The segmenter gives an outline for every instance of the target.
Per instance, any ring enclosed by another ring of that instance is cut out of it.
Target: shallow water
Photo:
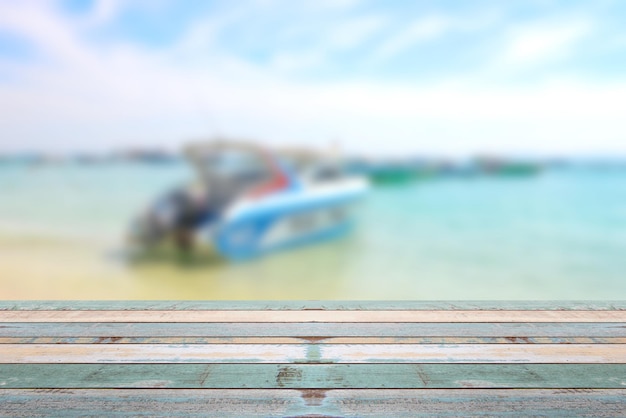
[[[534,178],[505,178],[433,179],[400,186],[374,189],[361,207],[357,228],[346,238],[233,265],[204,250],[185,259],[171,252],[139,263],[128,263],[124,256],[121,237],[131,215],[141,209],[150,197],[190,176],[184,165],[145,165],[114,164],[97,166],[0,167],[0,290],[4,298],[25,299],[373,299],[626,299],[626,170],[561,169],[548,171]]]

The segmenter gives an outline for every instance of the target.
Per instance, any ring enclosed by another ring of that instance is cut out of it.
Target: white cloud
[[[10,18],[0,10],[0,24],[11,21],[10,29],[30,38],[56,59],[46,64],[8,68],[20,82],[0,84],[0,150],[38,147],[46,149],[107,148],[140,142],[174,145],[186,139],[216,133],[286,142],[299,140],[311,144],[322,143],[338,137],[347,149],[395,152],[438,152],[454,154],[481,151],[511,151],[580,152],[597,149],[626,152],[626,127],[623,123],[623,104],[626,100],[626,83],[609,82],[601,83],[582,80],[550,81],[524,88],[496,86],[471,80],[449,83],[444,80],[434,83],[365,81],[357,83],[303,82],[290,80],[271,68],[257,67],[235,57],[212,51],[207,58],[181,62],[179,47],[156,52],[125,44],[111,44],[104,51],[86,42],[66,20],[49,10],[24,6],[23,10],[12,7]],[[189,42],[185,54],[203,56],[201,43]],[[419,36],[432,36],[441,25],[430,24]],[[347,43],[339,42],[337,48]]]
[[[515,28],[508,35],[503,53],[498,59],[498,65],[508,67],[521,66],[526,67],[539,65],[543,63],[560,59],[568,56],[579,41],[591,32],[592,24],[586,20],[571,20],[573,21],[549,22],[535,23]]]
[[[392,37],[382,44],[374,54],[377,59],[382,60],[387,59],[398,54],[415,45],[415,44],[435,39],[445,34],[452,26],[452,20],[446,17],[440,16],[429,16],[416,21],[399,33]]]
[[[98,26],[106,23],[112,20],[119,12],[122,6],[121,2],[118,0],[96,0],[89,14],[85,17],[81,23],[86,26]]]
[[[303,6],[319,10],[342,10],[351,9],[357,6],[363,0],[300,0]]]
[[[274,56],[271,63],[272,68],[280,72],[291,72],[304,69],[308,69],[320,66],[327,60],[327,51],[315,50],[316,51],[311,51],[291,53],[279,53]]]
[[[71,22],[58,16],[53,9],[40,3],[24,1],[17,3],[0,3],[0,27],[13,32],[33,43],[47,60],[59,63],[71,64],[78,66],[85,65],[88,61],[92,61],[94,57],[92,52],[82,47],[72,28]]]
[[[336,50],[349,49],[358,46],[382,28],[387,21],[377,16],[365,16],[367,17],[356,18],[335,26],[330,32],[325,35],[330,48]]]
[[[272,69],[282,72],[288,72],[319,67],[331,60],[333,54],[349,50],[360,46],[384,27],[387,21],[379,16],[363,16],[332,25],[321,34],[317,33],[312,34],[319,40],[312,46],[304,50],[279,52],[274,55],[271,64]],[[314,27],[313,31],[320,30]]]

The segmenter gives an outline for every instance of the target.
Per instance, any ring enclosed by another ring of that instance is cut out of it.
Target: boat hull
[[[257,257],[266,253],[295,247],[339,237],[350,230],[354,222],[354,210],[365,191],[366,187],[352,185],[352,187],[340,188],[334,192],[326,190],[322,193],[308,193],[294,192],[231,214],[214,230],[213,238],[214,244],[219,253],[228,259],[239,260]]]

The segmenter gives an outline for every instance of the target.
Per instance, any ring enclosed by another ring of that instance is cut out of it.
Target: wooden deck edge
[[[286,311],[319,310],[342,311],[365,310],[373,311],[386,310],[443,310],[452,311],[467,310],[498,311],[505,310],[528,311],[540,310],[559,311],[575,310],[584,311],[617,311],[626,310],[626,300],[604,301],[569,301],[565,300],[549,301],[360,301],[356,300],[350,301],[220,301],[120,301],[99,300],[87,301],[83,300],[71,301],[18,300],[12,301],[0,301],[0,311],[80,310],[114,311],[118,310],[137,311],[166,310],[183,311],[205,310],[242,311],[247,310]]]
[[[455,322],[476,323],[493,323],[516,322],[532,323],[569,322],[577,323],[592,322],[626,323],[626,310],[531,310],[503,310],[499,311],[481,310],[293,310],[193,310],[189,311],[169,310],[128,311],[124,310],[39,310],[21,311],[0,311],[0,322],[4,323],[33,322],[37,323],[50,322],[113,323],[117,322],[154,323],[305,323],[445,323]]]

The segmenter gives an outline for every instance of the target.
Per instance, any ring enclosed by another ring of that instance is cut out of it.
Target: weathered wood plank
[[[269,364],[0,364],[0,387],[8,389],[47,388],[192,388],[325,389],[431,388],[435,389],[460,388],[543,388],[623,389],[626,385],[626,364],[348,364],[329,365],[325,364],[291,364],[287,365]]]
[[[73,337],[0,337],[0,344],[304,344],[395,344],[399,345],[408,344],[626,344],[626,337],[209,337],[174,337],[170,336],[156,337]]]
[[[526,416],[573,417],[582,416],[607,417],[621,416],[626,408],[626,390],[550,390],[534,389],[514,390],[462,389],[440,390],[436,389],[392,390],[330,390],[252,389],[244,390],[222,389],[213,390],[121,389],[116,391],[92,389],[56,390],[10,390],[0,389],[0,415],[33,417],[54,416],[197,416],[218,415],[222,417],[263,416],[294,416],[301,415],[377,417],[426,415],[459,417],[500,414],[504,415],[519,414]]]
[[[148,311],[64,311],[60,310],[42,311],[21,311],[0,311],[0,322],[135,322],[184,323],[200,322],[237,323],[241,322],[256,323],[333,322],[368,323],[372,322],[385,323],[421,322],[434,323],[462,322],[466,323],[479,322],[499,323],[510,322],[626,322],[626,311],[584,311],[574,310],[564,311],[542,310],[530,311],[482,311],[478,310],[432,311],[423,310],[335,311],[324,310],[316,311],[262,311],[258,310],[232,311],[219,310],[205,311],[181,311],[177,310],[163,311],[152,310]]]
[[[522,301],[365,301],[165,301],[108,301],[104,300],[94,301],[8,301],[0,301],[0,310],[180,310],[332,310],[488,310],[626,310],[626,301]]]
[[[94,345],[76,344],[55,345],[51,344],[0,344],[0,363],[8,364],[13,363],[291,363],[605,363],[609,364],[626,363],[626,346],[613,344],[538,345],[472,344],[447,345],[383,344],[368,345],[364,344],[353,345],[341,344],[330,345],[300,344],[273,345],[269,344],[181,345],[121,344]]]
[[[317,337],[491,337],[518,338],[541,337],[626,337],[626,323],[436,323],[283,323],[279,324],[267,323],[170,323],[165,326],[158,323],[53,323],[24,323],[0,323],[0,337],[94,337],[98,338],[143,337],[151,338],[160,337],[302,337],[306,338]]]

